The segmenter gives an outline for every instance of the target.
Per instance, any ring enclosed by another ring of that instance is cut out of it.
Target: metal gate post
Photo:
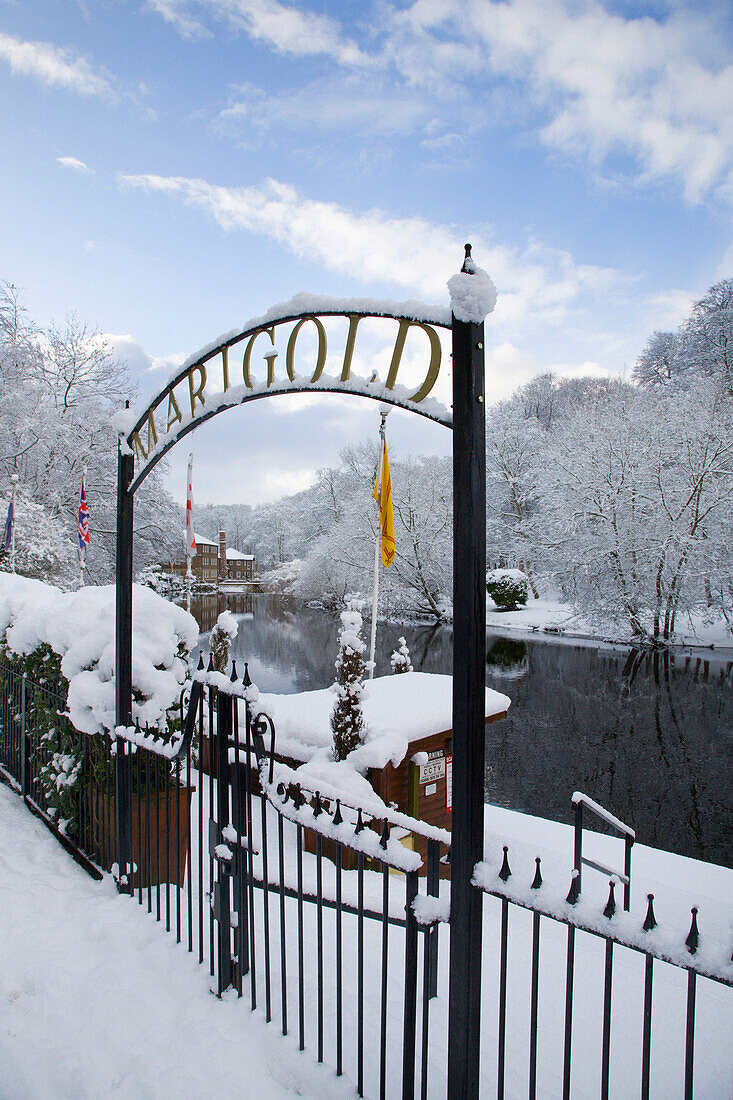
[[[484,364],[484,323],[463,322],[452,316],[453,380],[453,783],[451,877],[449,1013],[447,1096],[454,1100],[479,1096],[480,1001],[482,949],[482,892],[471,884],[474,866],[483,856],[483,821],[485,753],[485,700],[486,514]]]
[[[238,847],[235,851],[233,866],[225,860],[218,858],[215,906],[215,914],[219,928],[218,953],[218,996],[233,985],[233,975],[231,941],[231,871],[236,869],[240,851]],[[222,844],[224,831],[230,823],[229,793],[230,785],[229,747],[233,723],[233,697],[219,689],[217,696],[216,764],[217,768],[217,833]]]
[[[133,564],[133,495],[128,491],[134,475],[134,458],[132,454],[123,454],[121,447],[118,453],[116,581],[115,680],[116,704],[116,726],[129,726],[132,722],[132,586]],[[132,847],[131,759],[127,752],[127,741],[117,736],[115,763],[116,849],[118,869],[118,887],[123,893],[130,890]]]

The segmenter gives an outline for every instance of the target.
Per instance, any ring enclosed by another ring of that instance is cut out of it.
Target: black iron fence
[[[314,789],[277,757],[274,724],[259,712],[250,682],[199,669],[171,734],[130,727],[114,740],[79,735],[64,715],[65,701],[49,688],[0,665],[0,771],[94,874],[114,869],[121,889],[129,893],[209,968],[214,993],[234,990],[339,1075],[346,1074],[363,1096],[445,1096],[451,836],[368,799],[355,800],[324,782]],[[530,868],[498,843],[496,856],[475,868],[474,885],[483,898],[484,938],[480,1093],[570,1096],[571,1088],[591,1095],[664,1093],[676,1067],[685,1097],[691,1097],[704,1060],[695,1061],[697,1043],[710,1021],[710,991],[733,985],[730,943],[716,942],[699,926],[694,908],[689,932],[678,935],[658,921],[650,894],[642,918],[625,910],[614,892],[631,870],[610,879],[605,906],[581,888],[581,876],[573,872],[569,890],[544,879],[539,857]],[[426,861],[414,850],[416,835],[427,840]],[[703,982],[703,1032],[698,1022]]]

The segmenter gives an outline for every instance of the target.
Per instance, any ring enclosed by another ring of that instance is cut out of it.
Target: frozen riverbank
[[[492,601],[487,600],[486,626],[489,631],[504,631],[521,636],[542,638],[545,634],[554,640],[588,643],[597,642],[627,646],[636,644],[630,630],[610,622],[603,624],[591,623],[580,615],[568,604],[552,600],[530,598],[526,607],[517,611],[499,611],[492,607]],[[669,645],[676,647],[727,649],[733,650],[733,635],[724,619],[708,624],[699,616],[685,616]]]

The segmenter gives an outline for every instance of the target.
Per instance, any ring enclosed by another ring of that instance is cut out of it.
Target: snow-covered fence
[[[67,849],[97,878],[101,877],[100,869],[109,865],[114,857],[110,831],[110,814],[104,811],[110,796],[108,776],[99,763],[107,749],[74,728],[66,712],[66,699],[56,691],[54,679],[37,682],[16,667],[0,661],[0,776],[19,792],[30,809],[45,822]]]
[[[531,1098],[552,1079],[558,1094],[569,1098],[572,1078],[579,1091],[609,1096],[610,1082],[628,1081],[621,1091],[648,1099],[652,1087],[659,1096],[682,1092],[688,1100],[694,1095],[698,977],[707,981],[704,1021],[709,1024],[712,1005],[730,1011],[730,994],[724,990],[727,1006],[714,987],[733,987],[732,945],[698,928],[698,908],[692,907],[689,929],[655,916],[653,894],[648,894],[644,913],[620,910],[614,893],[621,877],[610,875],[607,903],[581,893],[581,875],[574,868],[567,893],[558,884],[544,881],[538,856],[532,874],[519,881],[511,870],[507,845],[501,857],[476,864],[473,882],[492,903],[483,923],[493,929],[485,946],[484,975],[498,1002],[497,1028],[493,1035],[496,1058],[496,1096],[503,1096],[507,1079],[526,1074]],[[593,1029],[594,1046],[587,1045],[588,1018],[601,1024]],[[517,983],[527,981],[529,997],[517,997]],[[675,971],[686,973],[686,994],[675,979]],[[498,975],[486,973],[498,957]],[[489,1029],[486,1025],[481,1040],[489,1042]],[[543,966],[540,949],[542,929],[544,933]],[[634,962],[641,955],[644,970]],[[526,1045],[517,1042],[517,1036],[526,1037]],[[652,1005],[657,1026],[652,1029]]]
[[[323,781],[313,790],[293,768],[270,760],[275,732],[257,712],[255,693],[232,669],[232,678],[198,670],[180,728],[169,738],[133,727],[116,731],[129,783],[125,863],[117,869],[120,885],[208,966],[219,994],[231,986],[319,1060],[329,1063],[365,1096],[445,1096],[447,992],[449,972],[450,886],[445,876],[450,837],[372,800],[359,800]],[[612,878],[607,900],[573,874],[569,891],[540,866],[499,846],[475,867],[473,888],[482,893],[484,939],[480,1095],[503,1095],[504,1089],[557,1095],[598,1094],[720,1095],[726,1071],[715,1065],[715,1028],[725,1032],[733,983],[732,944],[703,911],[681,926],[650,898],[624,913]],[[115,795],[112,742],[77,734],[64,715],[64,700],[50,688],[0,663],[0,770],[96,875],[117,859],[120,809]],[[218,762],[217,776],[209,777],[196,769],[196,746],[206,734]],[[421,858],[404,843],[422,829],[428,839],[427,878],[418,877]],[[46,796],[52,784],[64,800],[56,812]]]
[[[182,887],[187,853],[190,849],[187,806],[192,792],[186,779],[190,772],[190,737],[184,729],[165,736],[157,729],[142,729],[140,725],[118,730],[115,742],[102,733],[92,736],[75,728],[69,718],[66,697],[58,692],[50,659],[49,682],[36,682],[19,669],[20,659],[11,664],[0,662],[0,774],[21,794],[29,808],[45,822],[72,855],[96,878],[113,869],[127,889],[140,892],[146,887],[150,909],[154,887],[158,916],[164,908],[170,926],[172,908],[176,908],[179,929],[182,897],[173,902],[171,890]],[[114,770],[120,752],[129,778],[127,810],[120,829],[119,791]],[[119,876],[119,840],[126,835],[130,862]]]
[[[217,776],[211,779],[209,851],[216,868],[212,884],[211,956],[220,994],[231,984],[239,993],[248,992],[253,1007],[263,1001],[267,1020],[278,1014],[284,1034],[294,1023],[301,1049],[313,1040],[318,1061],[331,1061],[337,1074],[350,1073],[360,1095],[388,1095],[400,1064],[402,1096],[414,1096],[419,1078],[421,1094],[427,1095],[431,1042],[431,1005],[438,987],[438,927],[419,922],[426,903],[438,901],[441,856],[449,851],[450,835],[390,809],[376,796],[356,801],[347,791],[324,782],[311,790],[296,770],[273,760],[276,734],[271,718],[257,712],[257,692],[232,669],[231,679],[199,667],[195,681],[206,692],[199,705],[199,723],[207,722]],[[427,875],[420,890],[421,856],[408,845],[416,832],[427,840]]]

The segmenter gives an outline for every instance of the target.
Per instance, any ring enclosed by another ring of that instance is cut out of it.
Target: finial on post
[[[464,247],[465,249],[465,254],[463,264],[461,269],[462,273],[474,274],[475,265],[471,255],[472,247],[470,243],[466,243]]]

